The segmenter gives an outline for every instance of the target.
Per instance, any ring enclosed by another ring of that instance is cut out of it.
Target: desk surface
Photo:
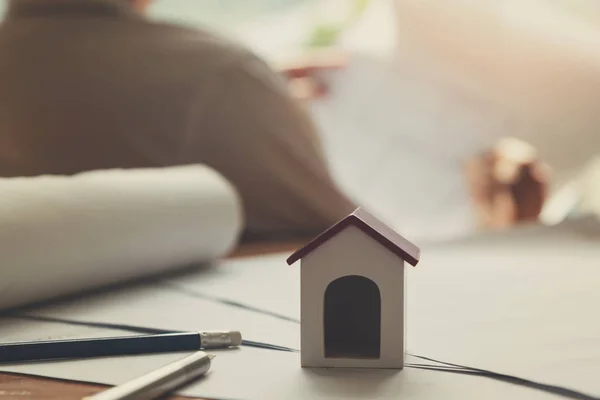
[[[0,400],[6,400],[10,399],[21,400],[35,399],[54,400],[80,400],[85,397],[106,389],[106,386],[85,384],[74,382],[28,376],[24,375],[0,373]],[[282,251],[292,251],[298,248],[302,241],[296,241],[294,242],[266,243],[259,243],[240,246],[230,257],[236,257],[272,253]],[[177,396],[171,398],[177,400],[190,398]]]

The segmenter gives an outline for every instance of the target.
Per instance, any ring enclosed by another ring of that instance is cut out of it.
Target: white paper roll
[[[175,268],[210,261],[226,254],[237,241],[243,225],[241,202],[233,186],[214,170],[204,166],[196,165],[160,169],[108,170],[82,173],[74,176],[48,176],[0,179],[0,308],[3,309],[162,272]]]

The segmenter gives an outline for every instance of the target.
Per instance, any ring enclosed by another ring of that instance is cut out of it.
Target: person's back
[[[354,207],[335,187],[329,176],[312,125],[299,106],[289,98],[284,84],[263,63],[249,52],[202,32],[149,22],[136,14],[121,0],[14,0],[0,31],[0,176],[26,176],[46,174],[71,174],[87,170],[112,168],[157,167],[177,164],[204,163],[217,169],[236,186],[242,197],[250,236],[311,232],[327,227]]]

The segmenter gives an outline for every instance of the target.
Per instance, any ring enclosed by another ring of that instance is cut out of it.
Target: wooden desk
[[[80,400],[85,397],[106,389],[106,386],[85,384],[62,380],[43,378],[14,374],[0,373],[0,400],[27,400],[32,399],[41,400]],[[264,243],[249,244],[241,246],[232,253],[230,257],[234,258],[245,256],[273,253],[283,251],[293,251],[302,245],[302,241],[294,241],[292,242]],[[190,399],[187,397],[176,396],[171,398],[174,400]]]

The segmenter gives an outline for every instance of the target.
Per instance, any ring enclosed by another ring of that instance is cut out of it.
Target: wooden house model
[[[420,249],[363,209],[359,208],[290,256],[286,262],[290,265],[301,260],[301,363],[304,367],[400,368],[404,366],[405,348],[405,262],[415,267],[420,260]]]

